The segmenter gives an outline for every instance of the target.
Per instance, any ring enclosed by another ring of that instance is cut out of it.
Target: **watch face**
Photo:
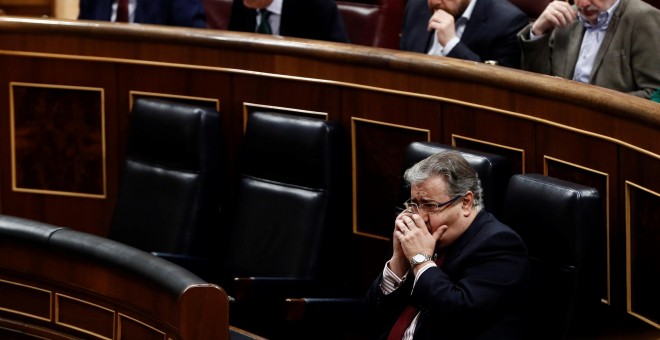
[[[418,255],[413,256],[413,261],[417,263],[422,262],[425,260],[425,256],[421,254],[416,254]]]

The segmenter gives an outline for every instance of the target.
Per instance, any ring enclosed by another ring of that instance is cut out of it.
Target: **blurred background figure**
[[[650,98],[651,94],[660,86],[660,68],[657,63],[660,52],[660,40],[656,37],[660,29],[660,11],[642,0],[576,0],[574,5],[563,1],[552,1],[546,8],[537,20],[527,26],[518,36],[522,46],[522,69],[608,88],[644,98]]]
[[[235,31],[252,32],[301,38],[340,42],[349,42],[343,21],[334,0],[234,0],[229,25],[229,30]]]
[[[85,20],[96,20],[118,22],[125,22],[177,26],[206,28],[206,22],[204,10],[201,0],[80,0],[78,19]]]
[[[405,9],[401,42],[401,49],[403,50],[474,61],[478,62],[493,61],[502,66],[520,68],[520,47],[517,41],[516,33],[528,24],[528,16],[513,4],[505,0],[409,0]]]

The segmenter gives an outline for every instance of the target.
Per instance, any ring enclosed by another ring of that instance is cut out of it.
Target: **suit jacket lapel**
[[[470,18],[467,23],[464,31],[462,35],[461,40],[465,45],[470,45],[472,41],[478,37],[478,32],[480,32],[480,28],[488,19],[489,12],[488,5],[488,0],[478,0],[476,3]]]
[[[100,19],[98,20],[110,21],[112,17],[112,8],[113,0],[98,0],[96,1],[100,1],[100,3],[96,9],[96,16]]]
[[[626,3],[627,2],[621,1],[618,7],[613,14],[608,24],[605,35],[596,55],[590,79],[591,84],[596,78],[592,76],[597,73],[602,63],[603,58],[605,54],[608,50],[616,31],[621,12]]]
[[[567,46],[566,57],[563,64],[563,69],[558,71],[556,75],[568,79],[572,79],[575,69],[585,30],[584,26],[578,21],[577,21],[572,24],[574,25],[578,25],[577,29],[572,29],[570,35],[568,38]]]

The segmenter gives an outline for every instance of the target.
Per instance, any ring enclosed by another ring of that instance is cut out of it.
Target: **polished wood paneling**
[[[0,102],[7,103],[2,109],[7,119],[0,120],[3,147],[0,151],[3,160],[0,164],[0,170],[3,174],[0,186],[3,212],[10,211],[17,216],[32,217],[94,233],[104,232],[109,224],[112,208],[107,202],[113,202],[117,184],[117,169],[116,138],[104,138],[117,135],[116,123],[118,115],[116,111],[116,68],[108,63],[86,62],[46,58],[28,58],[0,55],[0,65],[13,65],[4,69],[0,89]],[[27,106],[18,106],[16,145],[19,175],[25,175],[24,170],[34,174],[33,178],[19,179],[17,191],[12,182],[12,123],[10,119],[10,98],[12,84],[14,89],[29,89],[33,91],[47,91],[52,96],[54,91],[62,95],[53,100],[45,93],[41,98],[33,96],[19,100]],[[35,136],[28,136],[20,131],[35,127],[40,132]],[[40,190],[36,193],[19,191],[27,187]],[[75,69],[81,72],[70,72],[66,70]],[[96,105],[88,108],[84,103]]]
[[[391,250],[390,235],[401,171],[403,150],[409,141],[428,140],[504,155],[513,161],[515,172],[547,174],[597,188],[603,194],[603,220],[607,229],[599,231],[599,263],[608,276],[599,276],[599,290],[609,311],[627,313],[626,306],[635,295],[628,296],[625,185],[627,180],[659,193],[660,107],[655,103],[594,86],[491,65],[391,50],[222,31],[49,20],[26,21],[4,16],[0,20],[0,64],[12,66],[0,75],[0,102],[8,102],[9,82],[26,82],[102,88],[105,94],[107,192],[105,200],[12,192],[10,188],[8,119],[0,119],[0,208],[3,212],[37,219],[105,235],[114,203],[120,169],[123,163],[131,96],[147,94],[203,98],[219,101],[223,134],[223,162],[227,187],[222,200],[229,205],[234,199],[232,187],[242,136],[246,106],[259,105],[327,113],[327,119],[341,122],[350,135],[353,148],[353,226],[356,247],[348,250],[360,256],[360,285],[366,285],[381,269]],[[655,202],[638,194],[636,198],[643,210],[635,210],[636,225],[645,226],[634,238],[656,235],[658,228],[650,209],[660,210]],[[652,238],[630,243],[646,256]],[[650,304],[660,304],[643,286],[633,286],[646,294]],[[636,273],[659,276],[657,267]],[[8,117],[7,107],[0,106],[0,117]]]
[[[412,141],[429,141],[429,131],[401,125],[387,124],[383,122],[354,118],[352,127],[353,151],[353,178],[354,188],[353,231],[358,234],[389,240],[393,231],[393,219],[399,212],[394,210],[396,206],[401,206],[403,202],[397,202],[398,195],[392,194],[401,192],[403,161],[406,148]]]
[[[196,280],[176,293],[165,283],[146,279],[144,274],[127,270],[119,258],[114,262],[98,259],[91,256],[81,256],[73,251],[54,250],[46,244],[37,242],[30,244],[11,239],[1,238],[0,247],[5,255],[0,257],[0,337],[11,333],[2,332],[3,327],[40,338],[59,339],[228,339],[228,302],[226,293],[219,287]]]
[[[534,161],[536,157],[535,142],[536,127],[535,123],[504,112],[500,112],[491,108],[462,105],[448,103],[443,106],[446,113],[443,117],[443,143],[496,154],[506,156],[510,160],[515,173],[537,173]]]
[[[660,310],[656,302],[660,300],[660,279],[657,275],[660,271],[660,257],[658,253],[658,245],[660,241],[660,232],[657,227],[660,223],[660,212],[657,208],[660,204],[660,192],[655,192],[628,181],[626,190],[627,220],[626,232],[627,240],[627,276],[628,312],[660,329]]]
[[[65,327],[80,331],[92,336],[104,339],[113,339],[114,337],[116,315],[114,311],[96,304],[66,295],[56,294],[55,299],[55,322]]]
[[[50,321],[52,314],[51,302],[52,300],[50,291],[12,281],[0,280],[0,290],[3,294],[0,294],[0,310],[6,312],[26,316],[32,318]]]
[[[167,338],[166,333],[158,330],[144,323],[124,315],[119,315],[119,327],[118,325],[119,338],[123,339],[166,340]]]
[[[103,100],[103,90],[95,88],[71,87],[57,85],[14,82],[10,84],[12,153],[13,170],[12,175],[13,190],[34,193],[105,198],[105,144]]]
[[[612,285],[615,291],[621,291],[623,269],[620,264],[612,261],[611,253],[620,251],[619,245],[611,242],[614,232],[611,221],[618,219],[616,203],[620,197],[614,179],[618,177],[618,169],[616,157],[609,157],[604,155],[616,155],[618,151],[617,145],[583,134],[574,134],[565,129],[542,125],[537,130],[537,151],[544,155],[539,166],[543,174],[592,187],[598,190],[601,198],[601,227],[595,232],[593,250],[596,255],[596,272],[599,295],[604,303],[610,304],[613,298],[620,304],[624,296],[618,295],[612,296]]]

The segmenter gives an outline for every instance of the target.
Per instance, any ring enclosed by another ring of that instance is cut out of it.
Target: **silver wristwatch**
[[[412,257],[410,262],[412,267],[414,268],[415,266],[425,262],[431,261],[432,260],[432,256],[419,253]]]

